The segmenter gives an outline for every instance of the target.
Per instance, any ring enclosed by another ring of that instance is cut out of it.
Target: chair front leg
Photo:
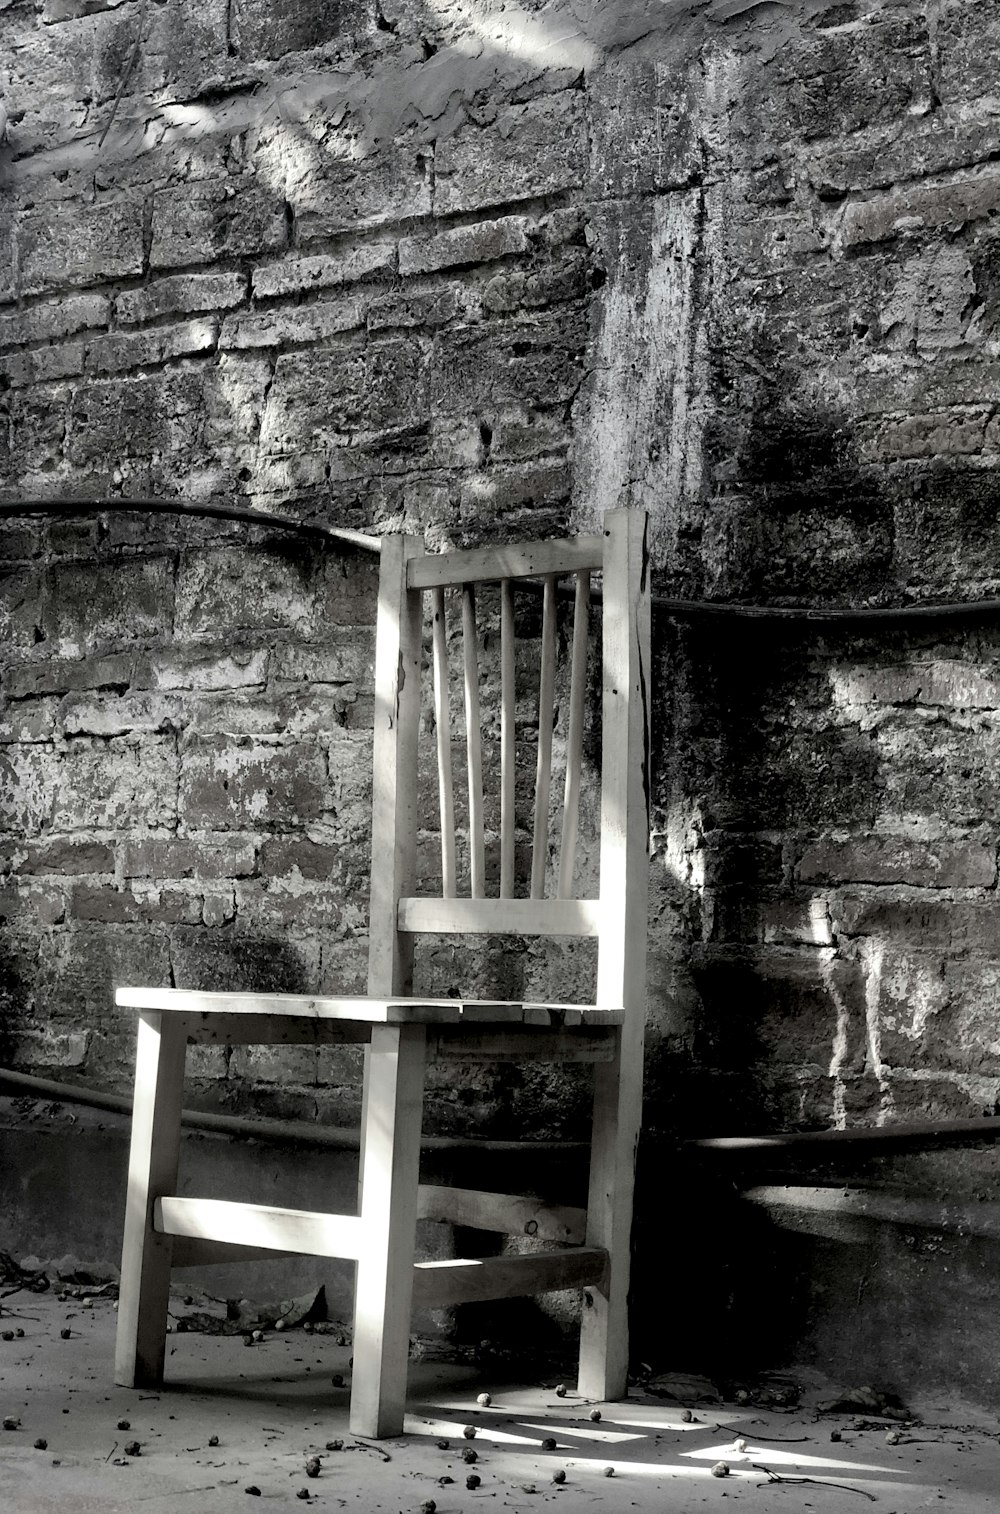
[[[135,1083],[116,1344],[115,1382],[126,1387],[157,1387],[162,1385],[171,1263],[172,1239],[153,1230],[154,1201],[176,1191],[186,1039],[186,1024],[181,1016],[149,1011],[139,1015]]]
[[[354,1324],[354,1359],[350,1424],[352,1434],[379,1437],[401,1434],[405,1407],[426,1048],[426,1032],[423,1026],[373,1026],[370,1046],[366,1049],[362,1125],[361,1186],[362,1253],[357,1264]]]
[[[578,1390],[587,1398],[612,1401],[626,1397],[629,1351],[628,1309],[635,1160],[641,1121],[641,1062],[636,1067],[636,1052],[629,1026],[618,1032],[616,1059],[596,1066],[586,1244],[606,1248],[609,1260],[605,1286],[585,1288],[582,1314]]]

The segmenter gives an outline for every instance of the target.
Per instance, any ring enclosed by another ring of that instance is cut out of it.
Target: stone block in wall
[[[39,742],[53,739],[56,733],[59,710],[58,701],[53,697],[48,698],[21,700],[0,707],[0,742]]]
[[[275,679],[311,685],[330,684],[351,689],[374,684],[374,647],[372,635],[353,625],[349,631],[326,625],[321,646],[286,644],[275,648],[273,656],[273,671]]]
[[[140,927],[82,923],[53,932],[45,955],[39,962],[35,984],[36,1016],[60,1032],[66,1025],[77,1031],[82,1024],[113,1038],[123,1079],[130,1087],[134,1062],[135,1014],[115,1008],[114,997],[116,987],[124,984],[169,986],[170,976],[167,935]]]
[[[300,828],[323,813],[331,799],[325,756],[314,744],[266,745],[248,740],[238,746],[224,738],[194,737],[181,753],[180,808],[189,827],[225,830]]]
[[[49,748],[28,743],[8,743],[0,748],[0,829],[12,832],[20,838],[35,837],[50,820],[54,802],[54,790],[59,769],[58,760]]]
[[[86,657],[108,642],[137,640],[164,635],[171,626],[174,607],[173,563],[165,556],[84,564],[65,562],[48,570],[41,620],[43,634],[58,657]]]
[[[24,652],[35,644],[35,633],[41,579],[35,571],[19,566],[0,570],[0,642],[7,648],[8,654]]]
[[[588,78],[592,149],[590,168],[591,193],[597,198],[623,198],[688,185],[702,173],[702,155],[699,137],[699,105],[695,84],[700,75],[680,50],[674,58],[637,59],[629,56],[607,60]]]
[[[211,930],[178,926],[171,931],[169,939],[170,959],[176,987],[216,991],[240,989],[247,992],[314,992],[318,973],[319,949],[317,942],[294,939],[284,930],[274,939],[237,934],[230,928]]]
[[[196,646],[158,647],[140,656],[137,661],[132,681],[136,687],[151,687],[155,689],[213,691],[262,686],[266,680],[270,651],[266,648],[248,646],[223,649],[216,646]]]
[[[493,314],[506,314],[583,299],[589,295],[593,287],[591,260],[587,254],[581,251],[540,265],[529,271],[516,270],[495,275],[487,282],[482,293],[483,309]]]
[[[952,590],[956,597],[966,597],[976,586],[995,583],[1000,555],[1000,478],[993,470],[959,466],[936,469],[902,492],[894,504],[896,555],[900,573],[911,583],[931,585],[938,595]],[[979,381],[988,381],[980,372]]]
[[[262,845],[260,851],[260,872],[263,877],[271,879],[285,879],[299,877],[307,882],[333,884],[339,887],[364,887],[365,880],[358,878],[358,859],[349,848],[341,844],[315,841],[306,836],[268,838]]]
[[[283,151],[275,182],[285,178],[285,195],[294,209],[297,238],[303,243],[345,232],[353,233],[404,219],[429,215],[432,209],[431,177],[425,152],[414,143],[392,142],[381,144],[358,159],[345,141],[343,159],[298,141],[293,152]],[[268,172],[266,155],[260,154],[262,172]],[[288,161],[296,164],[295,174],[288,174]]]
[[[388,295],[372,297],[368,305],[367,326],[370,331],[382,331],[394,328],[431,328],[449,323],[472,306],[472,301],[463,301],[463,292],[455,287],[404,292],[400,291]]]
[[[178,695],[131,693],[123,695],[113,694],[81,694],[67,695],[59,709],[58,724],[61,735],[116,736],[131,734],[153,734],[183,730],[188,723],[189,715],[184,701]]]
[[[354,48],[372,30],[374,21],[372,0],[296,0],[295,4],[276,6],[268,0],[233,0],[231,11],[231,37],[239,57],[248,62],[258,59],[282,58],[289,53],[309,50],[336,43],[338,51]]]
[[[72,890],[69,911],[71,918],[94,923],[159,925],[164,924],[199,924],[202,918],[202,899],[200,894],[160,885],[140,889],[119,888],[116,884],[97,885],[89,884],[76,884]]]
[[[779,154],[791,142],[844,137],[885,122],[905,121],[908,115],[929,111],[933,105],[931,42],[924,16],[900,10],[871,12],[855,26],[820,29],[814,37],[803,33],[780,50],[761,81],[755,62],[745,68],[732,121],[732,139],[739,161],[757,165]]]
[[[301,293],[311,289],[334,287],[359,281],[366,278],[393,275],[396,265],[396,243],[392,241],[365,241],[359,245],[333,254],[289,258],[257,266],[252,272],[252,289],[256,300]]]
[[[247,276],[238,272],[214,273],[172,275],[140,288],[121,291],[115,298],[115,313],[119,323],[132,324],[153,321],[163,316],[232,309],[247,297]]]
[[[7,930],[13,925],[29,930],[57,926],[65,920],[67,911],[67,891],[62,885],[28,879],[22,880],[0,888],[0,921]]]
[[[347,934],[358,919],[358,901],[345,899],[341,885],[308,882],[296,875],[286,875],[283,879],[266,877],[238,882],[235,889],[235,912],[240,928],[257,934],[291,930],[303,937],[317,932],[325,938],[338,938]]]
[[[143,272],[143,200],[137,196],[103,200],[87,206],[72,202],[58,202],[26,214],[17,225],[17,241],[20,293],[30,295],[52,289],[98,283]]]
[[[65,297],[59,300],[37,304],[0,319],[0,347],[15,346],[31,342],[52,341],[74,335],[86,329],[108,325],[111,301],[106,295],[92,293]]]
[[[262,424],[260,441],[262,449],[271,454],[322,447],[338,434],[360,430],[399,429],[423,417],[425,381],[423,356],[417,343],[392,338],[336,349],[279,356]]]
[[[837,935],[871,937],[891,947],[915,944],[947,954],[964,953],[995,956],[1000,935],[1000,912],[992,889],[982,898],[970,900],[924,893],[894,892],[881,886],[878,890],[843,894],[831,903]]]
[[[12,867],[15,874],[56,875],[83,875],[114,872],[115,862],[114,847],[108,843],[88,839],[57,838],[27,844],[17,848],[12,857]]]
[[[885,125],[874,133],[866,133],[861,140],[851,139],[818,144],[806,153],[805,161],[808,180],[822,200],[836,200],[865,190],[888,189],[902,181],[972,169],[995,158],[1000,144],[1000,122],[985,102],[982,109],[972,112],[968,107],[936,110],[931,114]]]
[[[466,410],[478,413],[485,405],[520,403],[547,405],[575,394],[582,376],[586,336],[582,316],[575,311],[568,315],[563,312],[526,321],[498,323],[492,326],[459,328],[441,334],[436,341],[432,366],[431,387],[440,410],[449,413]]]
[[[147,11],[143,39],[128,84],[126,99],[143,100],[165,95],[169,103],[196,98],[205,81],[216,78],[231,66],[227,46],[228,0],[172,0],[171,4]],[[93,29],[91,87],[95,101],[111,102],[117,94],[135,45],[138,19],[134,7],[121,10],[103,6],[99,8],[110,13],[97,16]]]
[[[222,328],[220,346],[223,350],[277,348],[290,344],[316,343],[336,334],[360,328],[365,324],[366,308],[362,298],[348,298],[336,300],[324,300],[285,310],[271,310],[256,314],[243,314],[228,316]]]
[[[587,130],[584,96],[579,90],[565,90],[550,96],[540,96],[526,103],[504,106],[489,125],[466,124],[451,136],[438,140],[435,156],[434,211],[438,214],[450,214],[534,198],[581,187],[586,176]]]
[[[170,326],[158,326],[146,331],[131,333],[111,332],[91,340],[86,346],[86,365],[89,372],[97,374],[118,373],[132,368],[153,366],[176,358],[207,353],[215,347],[219,332],[218,322],[210,318],[203,317]]]
[[[960,227],[993,215],[1000,206],[1000,175],[987,171],[944,184],[905,186],[878,197],[849,203],[845,208],[839,234],[840,246],[849,249],[884,241],[900,236],[910,236],[943,227],[957,231]]]
[[[54,658],[34,663],[25,663],[8,667],[4,675],[4,683],[7,693],[15,699],[23,699],[32,695],[63,692],[74,689],[125,688],[132,680],[133,658],[131,654],[113,654],[111,655],[62,660]]]
[[[240,1046],[234,1047],[229,1066],[230,1076],[256,1082],[311,1086],[316,1084],[318,1049],[310,1046]]]
[[[870,835],[846,839],[832,838],[817,841],[804,852],[798,864],[797,873],[801,881],[833,884],[862,882],[875,884],[943,888],[992,888],[997,878],[996,838],[978,835],[959,840],[922,841],[903,837],[879,837]]]
[[[988,668],[957,659],[940,658],[925,662],[911,661],[878,667],[855,664],[833,673],[835,698],[846,706],[891,705],[916,705],[949,709],[972,709],[995,710],[1000,708],[1000,680]]]
[[[955,721],[910,722],[905,711],[892,711],[880,723],[872,735],[884,785],[879,807],[881,815],[898,830],[901,823],[930,813],[945,816],[952,827],[993,825],[1000,808],[1000,759],[992,731],[964,727]]]
[[[153,453],[170,455],[184,432],[187,445],[190,440],[190,420],[198,407],[198,389],[189,376],[162,372],[126,378],[90,379],[74,388],[64,449],[67,461],[74,466],[85,466],[110,474],[124,459],[149,457]],[[176,468],[177,458],[171,457],[171,466]]]
[[[109,740],[74,738],[55,760],[50,799],[52,829],[59,831],[130,829],[134,827],[171,828],[177,824],[177,756],[174,738],[162,736],[114,737]]]
[[[92,1033],[86,1030],[68,1031],[57,1031],[50,1028],[37,1029],[19,1029],[15,1031],[12,1064],[15,1068],[48,1069],[61,1069],[82,1068],[86,1062]]]
[[[307,632],[314,626],[315,598],[313,582],[316,571],[315,548],[295,542],[283,550],[239,546],[183,553],[177,577],[175,627],[181,637],[209,633],[228,636],[241,631],[259,632],[280,629]]]
[[[154,195],[150,265],[155,269],[207,263],[223,258],[242,258],[283,247],[287,241],[287,224],[282,200],[265,183],[252,180],[246,183],[209,181],[161,190]]]
[[[925,1073],[951,1071],[993,1077],[1000,1075],[1000,1040],[997,1036],[994,1009],[1000,978],[1000,962],[979,959],[944,961],[938,955],[913,948],[874,954],[870,966],[878,1018],[881,1058],[886,1065]]]
[[[256,841],[254,837],[222,833],[206,832],[196,837],[146,838],[126,841],[121,848],[121,867],[124,878],[159,879],[191,878],[198,880],[228,879],[253,875],[256,869]]]
[[[443,232],[405,237],[399,243],[399,273],[404,276],[466,265],[478,265],[526,252],[529,247],[528,231],[530,223],[523,217],[507,216],[469,226],[455,227]]]
[[[81,342],[76,342],[58,346],[46,347],[31,351],[13,352],[0,356],[0,381],[11,387],[21,387],[44,383],[76,375],[83,371],[85,358],[85,347]]]
[[[938,53],[937,88],[942,101],[965,101],[995,96],[997,84],[995,62],[1000,41],[1000,25],[995,7],[990,0],[948,0],[937,15],[937,47]]]

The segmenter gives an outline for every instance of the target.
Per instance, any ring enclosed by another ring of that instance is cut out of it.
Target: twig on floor
[[[806,1476],[793,1476],[776,1473],[762,1464],[751,1464],[753,1469],[763,1472],[766,1476],[768,1483],[807,1484],[855,1492],[873,1502],[877,1501],[877,1496],[853,1484],[835,1482],[825,1479]],[[757,1484],[761,1486],[766,1484]]]

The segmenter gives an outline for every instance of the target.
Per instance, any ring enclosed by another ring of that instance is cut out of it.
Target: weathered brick
[[[225,830],[244,829],[249,826],[302,826],[322,813],[331,800],[324,754],[312,745],[279,746],[248,743],[237,746],[224,738],[195,738],[182,753],[180,803],[189,825]]]
[[[8,353],[0,358],[0,374],[10,386],[19,387],[42,383],[77,374],[83,371],[85,350],[82,343],[76,342],[58,346],[46,347],[30,351]]]
[[[262,184],[254,181],[242,186],[208,181],[157,192],[154,198],[151,267],[162,268],[209,262],[222,257],[243,257],[285,246],[287,229],[282,201]]]
[[[276,549],[248,551],[240,547],[184,553],[178,574],[176,601],[176,629],[182,635],[282,628],[306,632],[313,625],[315,564],[311,548],[294,543],[285,550]]]
[[[66,891],[57,885],[32,881],[0,888],[0,918],[8,924],[18,924],[37,927],[51,927],[62,922],[66,915]]]
[[[1000,709],[1000,681],[987,668],[956,659],[938,659],[930,662],[912,662],[882,667],[852,666],[834,674],[835,698],[846,705],[917,705],[955,709]]]
[[[159,733],[183,730],[188,720],[186,706],[179,697],[154,694],[103,695],[77,694],[66,696],[59,713],[59,723],[64,735],[118,736],[133,733]]]
[[[314,992],[319,966],[319,950],[317,942],[293,940],[285,930],[272,940],[236,934],[231,930],[208,931],[178,926],[170,934],[170,955],[176,986],[204,990],[231,990],[237,986],[246,992]]]
[[[851,203],[845,209],[840,231],[841,246],[849,248],[887,240],[897,236],[924,232],[937,227],[949,227],[957,230],[966,224],[991,215],[1000,207],[1000,177],[987,171],[977,176],[941,185],[905,187],[878,198]]]
[[[89,1030],[59,1031],[45,1028],[40,1029],[22,1029],[17,1032],[12,1060],[15,1067],[46,1068],[79,1068],[85,1066],[92,1034]]]
[[[114,868],[114,848],[108,843],[85,839],[61,838],[26,845],[18,855],[14,870],[22,874],[49,874],[72,875],[113,872]]]
[[[355,232],[412,217],[427,216],[432,211],[431,178],[425,157],[412,144],[391,142],[380,145],[357,160],[347,153],[344,161],[333,161],[329,156],[317,154],[307,169],[296,160],[291,172],[287,152],[280,148],[272,171],[266,152],[257,152],[262,172],[273,172],[295,211],[297,235],[302,242],[346,232]]]
[[[164,372],[133,377],[89,380],[74,389],[65,446],[66,459],[75,466],[88,466],[109,473],[127,458],[147,458],[153,454],[171,456],[183,433],[188,448],[194,419],[203,411],[197,386],[187,373],[180,375]],[[176,457],[172,457],[172,466],[177,467]]]
[[[341,48],[357,42],[373,28],[372,0],[304,0],[293,7],[276,8],[265,0],[234,0],[232,11],[232,36],[240,56],[248,60],[259,58],[281,58],[287,53],[315,48],[336,41]]]
[[[40,582],[38,574],[19,565],[8,570],[0,568],[0,638],[7,649],[7,655],[24,652],[34,644]],[[4,684],[9,694],[14,692],[9,671],[5,670]]]
[[[442,407],[449,410],[478,409],[487,403],[550,402],[571,397],[581,382],[585,332],[575,313],[571,318],[563,314],[485,328],[469,327],[443,333],[437,340],[431,383]]]
[[[128,1],[126,0],[44,0],[42,11],[42,18],[45,23],[50,24],[71,20],[101,12],[114,9]]]
[[[483,309],[495,314],[506,314],[584,298],[590,292],[590,260],[583,252],[573,256],[542,265],[529,272],[516,271],[497,275],[489,280],[482,293]]]
[[[597,198],[620,198],[685,185],[700,174],[702,145],[699,139],[699,112],[692,72],[682,64],[665,59],[607,59],[594,75],[589,96],[593,150],[590,163],[590,182]]]
[[[238,315],[227,318],[222,329],[220,345],[223,349],[255,349],[316,342],[338,333],[358,328],[365,323],[365,304],[357,298],[332,301],[322,301],[288,310],[276,310],[254,315]]]
[[[279,357],[261,428],[261,446],[271,453],[320,447],[339,434],[384,428],[399,429],[421,418],[425,401],[425,373],[422,353],[416,343],[397,339],[388,339],[329,352],[319,351]]]
[[[870,936],[882,941],[911,942],[949,954],[962,953],[995,955],[998,938],[998,908],[992,892],[983,899],[958,899],[932,894],[894,896],[882,887],[875,893],[844,894],[831,902],[836,931],[843,936]]]
[[[57,762],[51,799],[51,825],[56,830],[102,830],[135,827],[173,827],[177,821],[177,757],[174,739],[156,735],[139,738],[125,737],[91,741],[86,738],[73,739]]]
[[[173,565],[165,556],[95,564],[67,564],[51,568],[42,621],[43,631],[59,657],[85,656],[99,649],[102,643],[146,638],[162,634],[170,627],[173,610]]]
[[[123,291],[115,297],[115,313],[119,322],[131,324],[154,320],[163,316],[230,309],[242,303],[247,294],[247,280],[245,274],[234,272],[177,275],[159,279],[145,287]]]
[[[110,885],[77,884],[72,891],[70,912],[74,919],[92,922],[132,924],[199,924],[202,918],[202,900],[199,894],[161,887],[146,887],[141,890],[123,889]]]
[[[183,689],[204,691],[225,690],[262,685],[266,679],[270,653],[266,648],[240,647],[224,650],[214,646],[173,646],[153,650],[138,659],[132,682],[139,687],[149,686],[163,690]]]
[[[369,330],[376,331],[398,328],[430,328],[448,323],[468,307],[469,301],[463,301],[461,293],[456,287],[442,288],[405,293],[397,291],[392,294],[370,299],[367,310],[367,325]]]
[[[292,930],[304,935],[321,930],[325,937],[338,937],[361,922],[356,903],[345,899],[341,883],[327,885],[306,881],[296,874],[287,874],[282,878],[265,878],[238,882],[235,888],[236,916],[242,927],[255,933]]]
[[[529,246],[527,221],[523,217],[509,216],[468,226],[463,226],[426,236],[405,237],[399,243],[399,273],[405,275],[430,272],[445,268],[481,264],[526,252]]]
[[[156,327],[148,331],[135,333],[112,333],[96,338],[87,345],[87,367],[90,372],[103,374],[120,372],[131,368],[152,366],[179,357],[204,353],[214,349],[219,333],[218,321],[208,318],[201,318],[177,325]]]
[[[938,69],[938,87],[942,100],[967,100],[994,95],[996,90],[996,75],[993,66],[997,36],[997,21],[995,9],[989,0],[951,0],[942,9],[937,21]]]
[[[227,879],[252,875],[256,869],[256,844],[254,838],[223,833],[207,833],[197,839],[177,837],[128,841],[122,849],[122,871],[125,878],[191,878],[201,880]]]
[[[940,888],[967,887],[992,887],[996,878],[996,843],[980,836],[963,841],[920,841],[894,837],[865,836],[853,839],[829,839],[817,842],[807,849],[800,860],[797,871],[801,880],[805,882],[903,884]]]
[[[166,934],[131,926],[98,926],[82,922],[73,928],[55,932],[36,982],[36,1012],[53,1026],[99,1026],[103,1035],[109,1032],[117,1040],[123,1079],[130,1081],[129,1064],[134,1062],[135,1013],[114,1009],[115,988],[122,985],[170,985],[170,967]]]
[[[230,1076],[250,1079],[257,1082],[313,1086],[317,1081],[317,1048],[307,1046],[239,1046],[234,1049],[230,1064]]]
[[[17,228],[20,288],[22,294],[36,294],[46,290],[97,282],[140,273],[143,266],[143,200],[137,197],[83,205],[61,202],[23,217]]]
[[[22,699],[34,694],[59,693],[75,689],[95,689],[113,687],[123,690],[132,681],[133,654],[119,653],[106,656],[87,657],[62,661],[54,657],[43,662],[17,665],[6,670],[4,680],[7,691],[13,698]]]
[[[274,674],[276,678],[315,685],[325,683],[351,687],[372,686],[374,674],[374,647],[371,636],[354,627],[347,634],[338,627],[329,627],[324,634],[324,644],[318,647],[287,644],[276,649],[274,655]]]
[[[28,838],[36,836],[50,820],[54,801],[54,791],[60,764],[49,747],[26,744],[11,743],[0,748],[0,828]]]
[[[574,89],[504,108],[489,126],[468,125],[438,143],[435,158],[435,212],[446,214],[543,196],[556,191],[580,187],[586,174],[586,125],[583,94]]]
[[[333,884],[340,888],[364,889],[364,880],[360,875],[363,870],[355,853],[345,846],[313,841],[307,837],[280,837],[265,841],[260,851],[260,872],[266,878],[282,879],[297,875],[308,882]]]
[[[37,341],[56,340],[74,335],[79,331],[108,324],[110,301],[107,296],[98,293],[65,297],[32,306],[0,319],[0,346],[15,346]]]
[[[289,258],[276,263],[258,265],[252,273],[252,287],[255,298],[260,299],[298,293],[317,288],[331,287],[358,281],[370,276],[390,275],[396,271],[396,245],[394,241],[367,241],[339,254]]]

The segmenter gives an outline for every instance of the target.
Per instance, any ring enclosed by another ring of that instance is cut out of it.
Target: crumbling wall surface
[[[423,532],[430,547],[586,526],[608,505],[649,508],[659,591],[756,602],[890,603],[997,593],[998,122],[993,69],[1000,19],[988,2],[685,6],[677,0],[512,1],[0,0],[0,68],[9,139],[0,149],[0,477],[4,494],[220,496],[362,529]],[[75,521],[6,523],[3,539],[3,1053],[20,1066],[119,1087],[127,1080],[132,1029],[110,1003],[115,980],[351,988],[363,981],[373,576],[370,562],[226,525],[107,514]],[[994,1017],[999,632],[993,621],[885,631],[671,619],[656,616],[649,1126],[705,1133],[992,1112],[1000,1084]],[[197,1098],[267,1111],[353,1119],[357,1068],[346,1056],[213,1050],[198,1061]],[[557,1086],[510,1072],[491,1086],[473,1077],[440,1091],[435,1118],[503,1121],[516,1098],[541,1113]]]

